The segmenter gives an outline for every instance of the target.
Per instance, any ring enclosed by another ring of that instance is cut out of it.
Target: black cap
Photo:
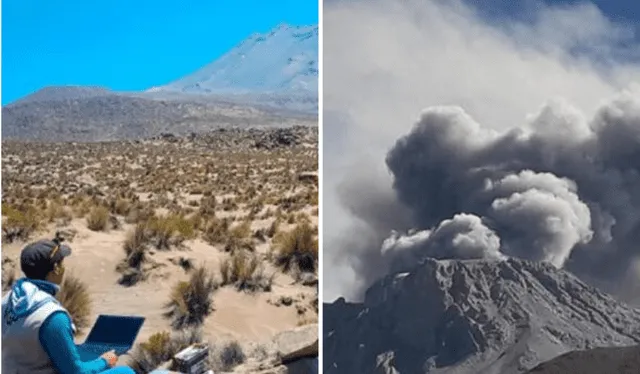
[[[21,268],[24,274],[29,278],[42,280],[54,269],[54,264],[58,263],[71,254],[71,248],[62,244],[63,239],[57,236],[55,240],[43,240],[29,244],[22,250],[21,257]]]

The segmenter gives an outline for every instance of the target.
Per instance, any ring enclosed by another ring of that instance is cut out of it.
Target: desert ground
[[[184,330],[203,337],[187,339],[206,341],[217,347],[217,371],[229,371],[259,352],[267,355],[274,336],[281,332],[317,323],[317,232],[318,216],[317,127],[294,127],[275,129],[223,129],[204,134],[179,137],[168,134],[148,140],[87,143],[2,142],[3,294],[19,274],[19,253],[25,244],[60,232],[74,253],[65,262],[67,274],[60,299],[66,304],[80,330],[76,338],[81,343],[98,314],[142,315],[146,318],[134,357],[123,357],[121,362],[133,362],[140,367],[159,364],[175,352],[163,346]]]

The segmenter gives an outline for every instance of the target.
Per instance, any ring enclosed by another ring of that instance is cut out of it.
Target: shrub
[[[315,272],[317,267],[318,251],[318,240],[314,238],[315,232],[308,222],[304,222],[296,227],[291,231],[281,233],[273,239],[277,253],[275,262],[279,266],[286,272],[293,270],[304,272]]]
[[[131,255],[132,253],[144,251],[146,244],[148,240],[146,232],[146,227],[142,224],[138,224],[134,229],[128,233],[124,243],[123,248],[127,257]]]
[[[230,231],[230,235],[235,238],[240,239],[248,238],[251,234],[251,222],[247,220],[246,220],[241,223],[233,227]]]
[[[171,216],[152,218],[147,224],[147,228],[149,232],[149,236],[155,243],[155,247],[160,250],[165,249],[169,249],[173,246],[179,245],[185,240],[195,237],[195,232],[194,221],[187,219],[183,216],[179,215],[169,215]]]
[[[129,364],[136,373],[145,374],[152,371],[162,364],[168,361],[180,351],[195,343],[199,343],[202,339],[202,334],[200,330],[194,329],[189,329],[179,333],[171,334],[168,332],[160,332],[153,335],[145,342],[139,344],[134,348],[130,354]]]
[[[141,348],[152,356],[161,358],[161,362],[166,361],[171,358],[168,348],[170,348],[171,334],[168,332],[164,331],[162,332],[156,333],[149,337],[147,341],[140,344]]]
[[[272,238],[277,234],[279,228],[280,222],[281,221],[277,219],[273,221],[266,233],[267,237]]]
[[[232,254],[240,250],[255,251],[255,247],[250,239],[244,239],[238,238],[234,236],[230,236],[225,244],[224,251]]]
[[[269,292],[271,289],[273,277],[269,277],[265,276],[264,269],[259,263],[258,257],[252,252],[241,250],[232,254],[231,257],[220,263],[220,270],[222,278],[222,285],[234,285],[240,291],[246,291],[250,292],[263,291]]]
[[[87,285],[78,278],[70,274],[66,274],[56,298],[69,313],[70,316],[77,329],[76,334],[80,334],[83,330],[89,326],[89,318],[91,311],[91,297]]]
[[[2,225],[3,235],[2,240],[8,243],[14,242],[16,240],[26,240],[40,227],[40,222],[36,208],[32,206],[23,207],[22,209],[17,209],[4,203],[2,206],[2,213],[5,218]]]
[[[88,228],[93,231],[104,231],[107,227],[109,220],[109,209],[102,207],[94,207],[89,213],[88,217],[86,219]]]
[[[147,274],[141,269],[133,268],[126,268],[122,270],[122,274],[118,282],[121,286],[129,287],[134,285],[141,281],[145,280],[147,278]]]
[[[142,265],[146,260],[147,242],[148,240],[146,228],[145,224],[138,224],[133,230],[128,233],[123,245],[123,249],[126,257],[115,269],[123,274],[122,275],[118,282],[120,284],[124,286],[132,286],[146,278],[146,275],[142,269]]]
[[[231,341],[220,344],[219,346],[211,346],[209,354],[209,367],[216,372],[230,372],[237,366],[244,363],[246,359],[246,356],[242,347],[237,341]]]
[[[58,225],[63,226],[68,225],[73,218],[71,212],[61,205],[56,202],[51,202],[47,208],[46,214],[47,220],[50,224],[56,222]]]
[[[200,204],[199,211],[201,215],[206,216],[211,216],[215,215],[215,213],[217,202],[215,196],[206,196],[201,199]]]
[[[318,317],[317,315],[314,315],[310,316],[306,316],[299,318],[298,323],[297,321],[297,326],[303,326],[311,324],[317,324],[318,322]]]
[[[123,216],[127,216],[129,213],[131,209],[131,203],[130,201],[126,199],[118,198],[113,204],[112,210],[115,214]]]
[[[3,257],[2,262],[2,291],[6,291],[9,290],[17,279],[16,276],[16,263],[11,259],[7,257]]]
[[[229,235],[229,230],[230,222],[227,218],[223,219],[213,218],[206,226],[204,233],[204,238],[209,244],[214,245],[218,244],[223,243],[228,239]]]
[[[139,204],[135,205],[135,206],[130,208],[128,213],[125,218],[125,222],[131,224],[139,223],[140,222],[144,222],[152,218],[155,214],[153,210],[148,207],[144,207]]]
[[[164,316],[172,320],[172,325],[174,329],[181,329],[186,327],[195,326],[202,324],[206,316],[208,316],[212,310],[213,305],[212,294],[217,287],[217,285],[211,273],[204,267],[199,267],[193,271],[189,281],[179,281],[173,288],[170,295],[170,300],[166,305],[167,311]]]

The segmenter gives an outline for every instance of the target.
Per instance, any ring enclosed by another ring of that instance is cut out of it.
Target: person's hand
[[[113,367],[116,365],[118,358],[114,350],[107,352],[100,356],[106,360],[109,366],[109,367]]]

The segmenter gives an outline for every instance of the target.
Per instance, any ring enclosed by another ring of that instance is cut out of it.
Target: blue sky
[[[638,24],[640,21],[640,2],[635,0],[514,0],[490,0],[478,7],[484,11],[494,14],[517,13],[522,13],[541,4],[577,4],[590,2],[598,6],[598,8],[614,20]],[[484,5],[490,3],[492,7]],[[475,3],[475,1],[471,0],[470,3]]]
[[[294,25],[318,24],[318,2],[314,0],[182,0],[66,0],[62,1],[40,0],[3,0],[2,5],[2,104],[4,105],[46,86],[55,85],[81,85],[102,86],[117,90],[140,90],[167,83],[192,72],[217,58],[254,32],[265,32],[283,22]]]

